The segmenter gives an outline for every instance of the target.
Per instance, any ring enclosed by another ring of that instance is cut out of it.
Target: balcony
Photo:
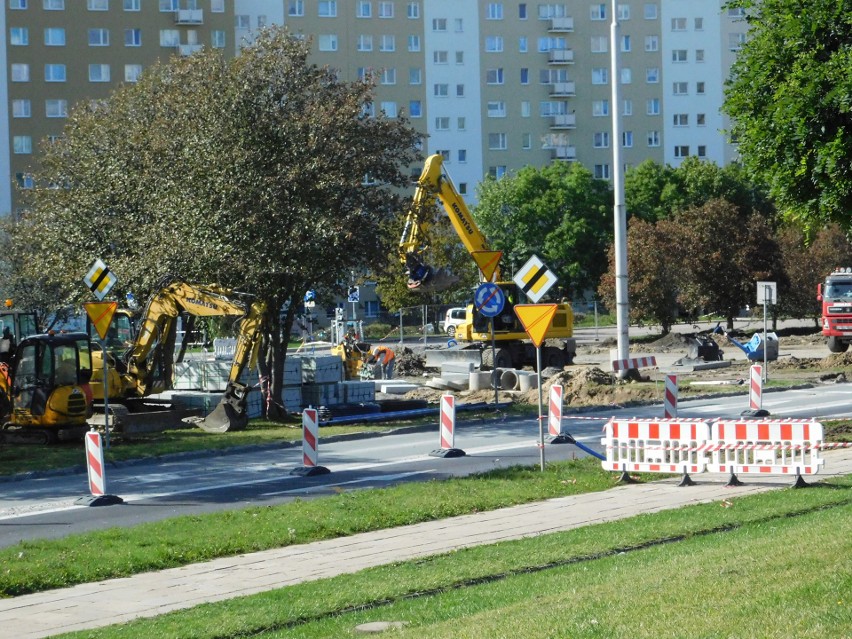
[[[557,146],[553,148],[553,155],[554,159],[566,161],[576,161],[576,147],[572,146]]]
[[[569,114],[561,114],[553,116],[551,120],[550,127],[552,129],[572,129],[576,128],[576,117],[574,113]]]
[[[184,57],[190,56],[203,48],[203,44],[179,44],[178,47],[179,54]]]
[[[181,9],[174,12],[175,18],[175,23],[179,25],[199,25],[203,24],[203,9]]]
[[[574,54],[572,49],[554,49],[549,52],[548,63],[560,65],[564,64],[574,64]]]
[[[550,85],[550,97],[570,97],[576,95],[575,88],[575,81],[567,81],[565,82],[557,82]]]
[[[551,18],[548,30],[551,33],[566,33],[574,31],[574,22],[572,17],[562,17],[558,18]]]

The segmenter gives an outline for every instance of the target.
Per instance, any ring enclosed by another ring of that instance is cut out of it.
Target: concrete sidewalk
[[[244,555],[134,576],[0,600],[0,626],[4,636],[27,639],[99,627],[157,615],[206,603],[270,590],[292,584],[350,573],[369,567],[443,553],[457,549],[546,534],[689,505],[739,497],[791,486],[794,477],[774,475],[740,477],[747,485],[725,488],[726,476],[703,474],[694,477],[698,485],[678,488],[676,478],[644,484],[622,486],[603,492],[548,500],[520,506]],[[825,468],[818,476],[807,478],[810,483],[833,476],[852,474],[852,447],[825,452]]]

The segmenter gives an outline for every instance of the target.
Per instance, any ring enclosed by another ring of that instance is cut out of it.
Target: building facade
[[[441,153],[459,192],[473,203],[476,185],[487,175],[499,176],[527,165],[542,166],[555,161],[580,161],[601,179],[612,179],[612,144],[621,143],[625,168],[648,159],[677,166],[688,155],[725,164],[735,159],[735,148],[726,142],[721,111],[724,79],[745,37],[746,25],[739,13],[724,9],[722,0],[642,0],[618,2],[619,42],[610,42],[611,2],[566,1],[545,3],[442,0],[4,0],[0,54],[5,72],[0,82],[0,214],[19,209],[18,188],[31,188],[40,141],[60,135],[69,109],[81,101],[104,98],[119,84],[134,82],[146,66],[208,46],[233,56],[261,28],[282,23],[296,33],[311,37],[315,62],[335,68],[344,81],[375,73],[378,85],[374,110],[393,117],[404,113],[427,136],[425,153]],[[612,140],[612,109],[621,113],[621,140]],[[611,78],[611,47],[618,47],[620,78]],[[619,81],[620,105],[611,105],[613,81]]]

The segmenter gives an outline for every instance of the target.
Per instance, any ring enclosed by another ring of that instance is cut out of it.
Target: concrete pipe
[[[500,387],[504,390],[518,390],[519,378],[518,371],[511,369],[507,369],[502,372],[500,379]]]
[[[480,390],[484,390],[493,387],[492,382],[492,377],[491,372],[487,372],[474,371],[469,373],[469,387],[471,391]]]
[[[535,373],[522,372],[518,374],[519,390],[524,392],[538,388],[538,375]]]

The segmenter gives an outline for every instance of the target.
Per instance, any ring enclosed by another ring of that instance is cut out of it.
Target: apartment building
[[[60,135],[68,110],[78,101],[105,97],[120,83],[134,81],[146,66],[174,55],[188,55],[202,46],[216,47],[233,56],[262,27],[281,24],[312,39],[315,62],[337,69],[344,81],[374,74],[379,83],[373,112],[407,116],[427,137],[425,153],[441,153],[460,193],[473,202],[476,185],[487,175],[499,176],[527,165],[542,166],[555,161],[581,161],[599,178],[612,179],[612,144],[621,143],[625,167],[649,159],[675,165],[692,154],[724,165],[735,158],[735,150],[724,138],[725,123],[720,112],[724,79],[746,34],[741,15],[724,9],[722,0],[642,0],[618,2],[619,40],[611,43],[612,3],[583,1],[539,2],[461,0],[4,0],[0,53],[6,72],[0,84],[0,214],[19,208],[14,185],[30,188],[40,140]],[[620,109],[622,136],[613,141],[611,115],[614,108]],[[611,78],[611,47],[617,47],[621,77]],[[619,81],[620,105],[612,105],[612,81]]]

